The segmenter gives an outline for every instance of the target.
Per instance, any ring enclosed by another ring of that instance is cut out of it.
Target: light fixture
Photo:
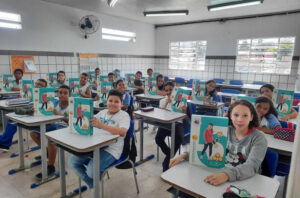
[[[107,0],[107,2],[110,7],[114,7],[114,6],[118,0]]]
[[[0,11],[0,18],[1,20],[12,21],[17,22],[21,22],[21,16],[18,14],[11,13],[5,12]]]
[[[243,0],[239,1],[235,1],[218,4],[210,5],[209,4],[208,9],[210,11],[216,11],[221,10],[234,8],[247,6],[256,5],[262,4],[264,0]]]
[[[129,32],[125,31],[117,30],[106,28],[102,28],[102,34],[108,34],[120,36],[130,37],[134,37],[137,35],[133,32]]]
[[[106,35],[102,35],[102,39],[113,40],[123,41],[127,41],[127,42],[131,40],[131,38],[125,37],[116,36]]]
[[[159,16],[184,16],[188,15],[189,11],[187,10],[169,10],[165,11],[146,11],[144,12],[144,16],[149,17],[154,16],[152,17]]]
[[[21,24],[9,23],[4,22],[0,22],[0,27],[4,28],[17,29],[22,29],[22,25]]]

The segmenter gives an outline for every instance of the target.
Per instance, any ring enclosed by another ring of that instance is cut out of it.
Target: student
[[[102,110],[90,120],[92,126],[96,128],[93,129],[101,129],[111,133],[115,135],[121,135],[116,142],[111,144],[107,147],[100,149],[100,176],[106,168],[116,160],[120,158],[123,148],[124,142],[124,138],[130,126],[130,119],[127,113],[121,110],[122,103],[123,99],[122,93],[117,90],[112,90],[109,92],[107,104],[108,109]],[[69,167],[84,181],[85,181],[89,188],[93,188],[93,176],[94,178],[93,169],[93,160],[89,157],[82,157],[71,155],[68,162]]]
[[[205,85],[205,92],[203,100],[209,102],[213,101],[215,102],[219,102],[219,99],[217,95],[215,90],[216,86],[216,82],[213,80],[208,80]],[[198,109],[198,113],[202,115],[210,115],[215,116],[217,112],[216,111],[218,110],[209,108],[203,107],[202,107]]]
[[[20,91],[22,86],[20,83],[20,80],[22,80],[23,74],[23,70],[19,68],[18,68],[14,71],[14,75],[15,79],[13,85],[12,91]]]
[[[147,74],[149,78],[153,77],[153,76],[152,73],[153,75],[153,70],[150,68],[147,69]]]
[[[166,96],[167,94],[164,90],[164,78],[162,74],[160,74],[156,77],[157,83],[157,91],[159,95]]]
[[[0,136],[0,149],[6,151],[8,151],[12,143],[13,137],[15,133],[17,130],[17,128],[15,124],[12,124],[12,122],[10,119],[7,123],[4,133],[1,135]],[[35,83],[34,87],[36,88],[40,88],[47,87],[47,81],[44,79],[38,79]]]
[[[160,147],[162,151],[166,156],[162,164],[163,168],[163,172],[167,170],[169,166],[170,158],[170,153],[171,151],[167,144],[165,143],[165,139],[166,137],[171,135],[171,131],[167,129],[160,127],[159,127],[155,138],[156,144]],[[184,127],[183,123],[182,123],[177,122],[175,126],[175,154],[181,145],[184,137]],[[160,99],[160,103],[159,107],[162,109],[166,109],[168,104],[170,104],[172,100],[171,99],[171,94],[174,87],[174,84],[171,82],[167,82],[165,86],[165,91],[167,94],[165,98],[161,100]],[[186,107],[183,112],[186,113]]]
[[[80,85],[79,92],[81,97],[87,98],[91,98],[92,96],[91,91],[91,87],[89,83],[88,82],[88,75],[87,73],[83,73],[80,75],[80,79],[79,83]]]
[[[99,68],[96,68],[95,70],[95,74],[96,78],[99,78],[101,74],[101,72]]]
[[[46,132],[47,132],[59,129],[64,128],[66,127],[69,120],[68,118],[69,116],[69,108],[68,110],[69,102],[68,104],[70,93],[70,88],[66,85],[62,85],[61,87],[60,85],[58,92],[58,96],[59,100],[55,102],[54,113],[56,115],[63,115],[64,117],[63,119],[64,123],[59,122],[51,124],[47,124],[46,127]],[[47,172],[48,176],[50,176],[54,175],[55,171],[55,167],[54,165],[56,157],[57,149],[55,145],[51,144],[51,143],[48,139],[48,145],[47,149],[48,157],[48,161]],[[31,137],[37,145],[41,146],[40,133],[35,131],[29,132]],[[42,179],[42,173],[38,173],[35,178]],[[38,160],[39,160],[41,156],[38,156],[34,158]],[[38,129],[39,131],[39,126]]]
[[[256,98],[256,110],[260,118],[260,125],[257,129],[264,132],[264,133],[273,134],[275,129],[279,127],[280,129],[281,125],[277,118],[278,117],[278,113],[275,108],[272,101],[268,98],[263,96]]]
[[[260,94],[263,96],[267,97],[272,100],[273,93],[274,89],[274,86],[270,84],[266,84],[262,86],[261,86],[260,90]],[[291,113],[285,116],[279,118],[279,120],[287,121],[294,118],[297,118],[298,114],[298,113],[292,106],[291,111]]]
[[[116,83],[116,89],[120,91],[122,94],[123,101],[122,110],[126,111],[128,108],[130,104],[131,97],[130,96],[126,91],[126,89],[125,84],[123,80],[118,80]]]
[[[144,93],[144,88],[143,83],[141,79],[142,75],[142,72],[141,71],[137,71],[135,75],[135,79],[133,83],[131,83],[132,87],[136,88],[139,90],[134,93],[138,94]]]
[[[230,105],[228,112],[229,123],[228,138],[226,156],[226,168],[220,173],[214,173],[204,178],[204,181],[212,185],[217,186],[222,184],[228,181],[233,182],[233,181],[242,180],[249,178],[253,176],[259,172],[260,166],[265,156],[267,148],[267,141],[263,133],[255,128],[259,126],[259,119],[256,111],[253,105],[249,102],[245,100],[238,100]],[[170,160],[170,167],[172,167],[179,163],[183,159],[188,159],[188,153],[186,152]]]
[[[65,85],[65,81],[66,75],[65,77],[65,72],[61,70],[62,71],[60,71],[57,73],[57,77],[58,87],[62,86],[60,85]]]

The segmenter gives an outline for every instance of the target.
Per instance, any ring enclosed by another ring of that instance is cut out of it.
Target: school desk
[[[137,88],[129,87],[128,88],[127,86],[126,91],[130,93],[131,96],[134,96],[134,92],[138,90]]]
[[[102,193],[98,191],[100,191],[99,184],[99,180],[96,178],[100,178],[100,148],[107,146],[114,142],[118,139],[119,135],[113,135],[103,130],[95,128],[93,130],[93,135],[89,136],[82,135],[74,133],[71,133],[69,128],[65,128],[63,129],[57,130],[47,133],[46,136],[47,138],[58,145],[59,151],[60,172],[61,196],[62,198],[67,196],[66,193],[65,165],[64,148],[67,148],[73,151],[81,153],[82,152],[88,152],[93,151],[93,169],[94,179],[93,183],[94,189],[94,193],[92,196],[95,198],[102,197]],[[101,184],[101,179],[100,182]]]
[[[222,169],[217,169],[199,166],[189,164],[187,161],[184,161],[164,172],[161,176],[161,180],[179,190],[196,197],[200,197],[221,198],[227,187],[233,185],[240,188],[246,190],[253,195],[258,195],[269,198],[274,198],[278,190],[280,183],[275,179],[264,176],[257,174],[250,178],[240,181],[231,182],[227,182],[223,184],[218,186],[214,186],[204,182],[204,178],[210,174],[218,172],[222,172]]]
[[[136,96],[135,94],[136,100],[134,101],[138,102],[139,106],[140,109],[140,104],[144,102],[145,100],[149,103],[155,102],[158,103],[160,103],[158,102],[166,96],[158,95],[151,95],[141,94],[137,94]]]
[[[196,106],[210,109],[216,110],[217,114],[216,112],[216,116],[221,116],[222,118],[223,114],[223,111],[224,103],[220,102],[217,102],[216,105],[211,105],[207,103],[204,103],[204,101],[197,101],[189,100],[187,101],[196,105]]]
[[[294,143],[292,142],[282,140],[274,138],[274,136],[269,134],[265,134],[266,140],[267,138],[268,146],[268,147],[274,150],[280,154],[287,155],[285,156],[290,156],[292,155],[293,147]]]

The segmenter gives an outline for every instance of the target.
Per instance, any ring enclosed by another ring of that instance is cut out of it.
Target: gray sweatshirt
[[[267,141],[264,135],[261,131],[255,129],[247,135],[238,141],[235,136],[235,130],[233,127],[229,127],[228,132],[228,137],[226,153],[226,166],[224,171],[229,177],[229,181],[243,180],[255,175],[255,174],[259,172],[260,166],[265,156],[267,148]]]

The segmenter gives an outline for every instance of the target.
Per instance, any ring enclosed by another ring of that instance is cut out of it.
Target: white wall
[[[98,53],[121,54],[148,55],[154,55],[155,49],[155,30],[153,25],[101,14],[90,12],[68,7],[40,1],[41,0],[0,0],[0,10],[3,11],[12,12],[21,14],[23,30],[12,30],[0,28],[0,49],[7,50],[22,50],[68,52],[91,52]],[[137,43],[132,43],[116,41],[101,40],[101,30],[92,35],[88,39],[84,39],[80,32],[78,26],[72,26],[72,22],[77,24],[80,18],[88,14],[98,15],[102,27],[115,28],[120,30],[136,32],[137,34]]]
[[[288,36],[296,36],[296,46],[294,55],[300,56],[300,14],[292,14],[290,15],[278,16],[231,21],[228,21],[222,24],[218,22],[204,23],[176,26],[164,27],[156,29],[156,44],[155,46],[157,55],[168,55],[169,51],[169,42],[176,41],[207,40],[208,45],[207,52],[208,56],[236,56],[236,43],[238,39],[245,38],[275,37]]]

